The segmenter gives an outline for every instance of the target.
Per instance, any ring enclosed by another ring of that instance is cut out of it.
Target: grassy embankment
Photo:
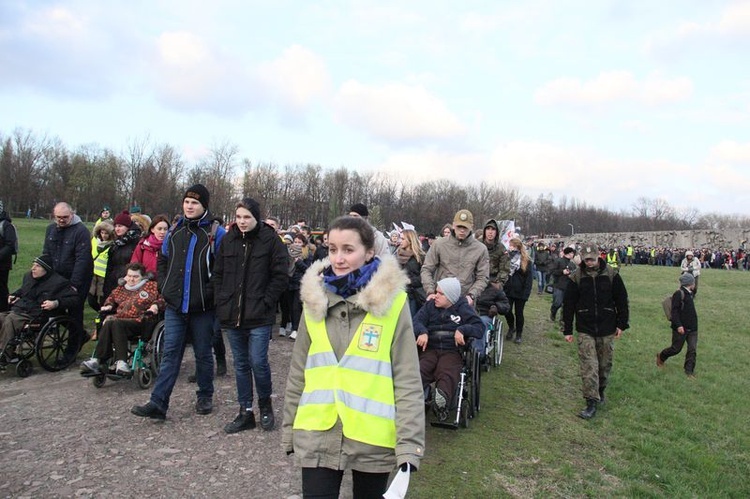
[[[621,270],[630,295],[631,327],[617,343],[608,401],[591,422],[575,417],[583,405],[575,346],[564,342],[556,327],[548,320],[550,296],[532,295],[527,306],[527,324],[523,345],[507,344],[502,367],[482,376],[482,411],[469,428],[453,431],[428,427],[427,455],[419,472],[413,478],[409,497],[421,498],[476,497],[750,497],[750,434],[746,427],[750,413],[750,371],[746,359],[750,344],[747,325],[750,321],[750,312],[744,303],[750,279],[750,272],[704,270],[697,302],[700,326],[696,380],[687,379],[682,370],[683,354],[670,360],[662,371],[655,367],[655,353],[669,344],[670,332],[660,304],[662,298],[676,288],[677,269],[636,266]],[[11,277],[11,291],[20,284],[21,277],[42,249],[45,221],[18,220],[22,249]]]

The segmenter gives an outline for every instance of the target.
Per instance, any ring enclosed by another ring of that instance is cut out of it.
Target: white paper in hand
[[[399,470],[392,481],[390,486],[383,496],[384,499],[405,499],[408,488],[410,476],[410,467],[407,465],[407,471]]]

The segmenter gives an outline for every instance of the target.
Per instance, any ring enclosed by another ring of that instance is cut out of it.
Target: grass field
[[[750,433],[745,426],[750,419],[750,373],[745,357],[750,350],[749,312],[743,301],[750,285],[750,272],[706,270],[702,273],[697,301],[700,330],[695,381],[687,379],[682,370],[683,355],[670,359],[662,370],[655,368],[655,353],[669,344],[671,334],[659,302],[677,287],[678,270],[635,265],[621,271],[630,295],[631,327],[616,344],[615,361],[606,404],[590,422],[575,417],[583,406],[575,345],[564,342],[560,333],[548,319],[550,296],[532,295],[526,309],[527,321],[523,345],[506,344],[503,366],[482,376],[482,411],[469,428],[453,431],[428,427],[427,455],[419,472],[414,475],[409,498],[517,497],[750,497]],[[41,250],[46,222],[18,220],[22,251],[11,277],[11,290],[15,289],[33,259]]]

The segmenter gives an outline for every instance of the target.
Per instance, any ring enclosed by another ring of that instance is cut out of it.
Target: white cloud
[[[619,70],[600,73],[595,79],[585,81],[575,78],[559,78],[546,83],[535,92],[534,101],[537,105],[548,106],[566,105],[577,106],[597,106],[616,103],[633,102],[654,106],[684,101],[691,97],[693,90],[693,86],[690,78],[682,77],[667,79],[653,73],[639,82],[630,71]]]
[[[715,160],[732,163],[745,163],[750,167],[750,143],[739,143],[729,140],[724,140],[715,146],[712,150],[712,156]]]
[[[265,86],[268,93],[275,96],[283,107],[295,111],[301,111],[308,107],[314,99],[326,94],[330,87],[330,78],[323,59],[307,48],[297,45],[293,45],[285,50],[280,57],[270,62],[261,64],[258,70],[259,77]]]
[[[449,110],[443,102],[420,85],[408,85],[400,83],[392,83],[379,86],[366,85],[355,80],[349,80],[341,86],[334,100],[337,119],[344,124],[363,130],[376,137],[394,141],[418,141],[428,139],[452,139],[465,135],[468,129],[457,116]]]
[[[158,97],[170,106],[185,109],[224,113],[236,116],[243,113],[256,102],[259,96],[254,82],[240,61],[210,45],[206,40],[188,31],[163,32],[155,42],[155,68],[153,76]]]

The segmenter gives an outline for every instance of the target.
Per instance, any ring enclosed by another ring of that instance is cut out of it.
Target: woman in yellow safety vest
[[[407,279],[394,257],[374,257],[374,235],[372,227],[361,218],[339,217],[330,226],[328,239],[329,259],[315,262],[302,279],[301,290],[304,311],[292,356],[286,389],[283,419],[282,445],[302,468],[303,497],[338,497],[344,470],[352,470],[354,498],[381,497],[386,490],[389,473],[398,466],[403,470],[417,469],[424,451],[424,403],[417,351],[405,289]]]

